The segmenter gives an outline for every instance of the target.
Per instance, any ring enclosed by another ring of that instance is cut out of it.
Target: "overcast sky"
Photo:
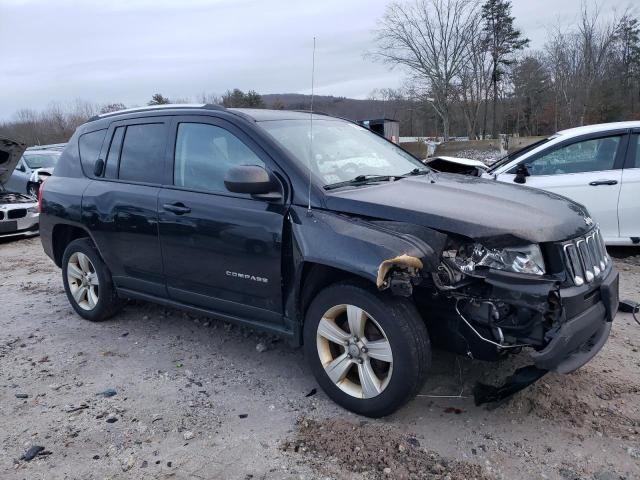
[[[308,93],[310,89],[312,36],[317,36],[316,93],[365,98],[373,88],[400,86],[405,73],[362,57],[371,44],[376,23],[389,2],[385,0],[118,0],[92,1],[50,0],[0,0],[0,119],[8,119],[20,108],[44,109],[51,101],[68,104],[79,98],[97,103],[120,102],[130,105],[145,104],[155,91],[171,98],[194,97],[203,92],[220,93],[232,88],[254,89],[261,93]],[[581,0],[513,0],[513,10],[517,25],[532,41],[532,48],[542,48],[549,26],[560,24],[570,25],[578,14]],[[621,11],[634,3],[629,0],[601,0],[604,12]]]

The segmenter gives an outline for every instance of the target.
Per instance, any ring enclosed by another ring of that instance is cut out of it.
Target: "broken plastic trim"
[[[503,400],[522,390],[542,378],[548,371],[537,367],[534,365],[530,365],[518,369],[510,376],[506,380],[504,384],[498,387],[484,384],[479,382],[473,387],[474,402],[476,406],[491,402],[498,402]]]
[[[376,281],[376,285],[379,289],[383,289],[386,285],[386,277],[393,266],[413,269],[419,271],[423,269],[423,264],[421,260],[415,257],[404,254],[384,261],[379,265]]]

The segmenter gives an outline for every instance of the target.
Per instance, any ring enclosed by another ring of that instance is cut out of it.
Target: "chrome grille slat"
[[[569,274],[572,279],[574,284],[578,286],[592,282],[603,274],[610,261],[602,235],[598,227],[597,227],[588,234],[563,243],[564,261]]]

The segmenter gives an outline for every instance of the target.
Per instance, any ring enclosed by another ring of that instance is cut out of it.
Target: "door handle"
[[[190,213],[192,209],[179,202],[178,203],[170,204],[164,204],[163,206],[164,210],[171,212],[177,215],[181,215],[183,214]]]
[[[610,185],[615,185],[618,183],[617,180],[600,180],[596,181],[593,181],[588,184],[591,186]]]

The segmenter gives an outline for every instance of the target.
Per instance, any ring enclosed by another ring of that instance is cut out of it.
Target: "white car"
[[[0,238],[18,236],[28,236],[38,234],[39,215],[37,209],[37,203],[34,198],[24,193],[9,192],[5,188],[6,183],[20,159],[25,148],[24,144],[0,137]]]
[[[488,167],[479,161],[449,157],[436,157],[425,162],[436,170],[457,173],[468,173],[475,168],[477,175],[509,183],[518,183],[563,195],[586,206],[593,219],[599,224],[607,245],[640,245],[640,121],[591,125],[564,130],[525,148],[510,154]]]

